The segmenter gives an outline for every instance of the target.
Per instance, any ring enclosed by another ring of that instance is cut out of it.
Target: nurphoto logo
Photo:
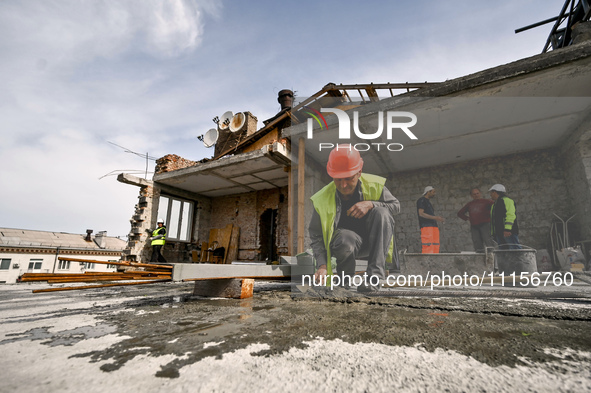
[[[418,140],[417,136],[409,129],[417,123],[417,116],[411,112],[395,111],[387,111],[385,115],[383,111],[377,112],[378,122],[378,126],[376,132],[366,133],[361,130],[359,124],[359,113],[353,110],[353,122],[350,118],[348,113],[340,109],[332,108],[321,108],[320,112],[310,107],[304,107],[310,111],[305,112],[311,116],[307,121],[307,138],[313,140],[314,134],[313,128],[315,119],[321,130],[328,130],[328,125],[322,113],[332,113],[336,115],[338,120],[338,135],[339,143],[352,139],[351,128],[353,129],[354,137],[364,140],[375,140],[383,137],[384,128],[387,131],[385,136],[388,142],[392,140],[396,131],[401,130],[410,140]],[[351,144],[351,148],[360,151],[367,151],[371,149],[375,149],[379,152],[382,147],[390,151],[401,151],[404,146],[400,143],[374,143],[361,143]],[[336,145],[332,143],[319,143],[319,151],[326,149],[332,149]],[[386,119],[386,126],[384,127],[384,116]]]

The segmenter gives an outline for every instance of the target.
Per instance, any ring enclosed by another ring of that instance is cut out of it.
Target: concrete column
[[[576,214],[574,221],[580,229],[582,239],[570,239],[573,240],[591,240],[591,118],[582,124],[576,136],[567,142],[562,152],[564,159],[564,163],[568,188],[565,192],[569,194],[573,208],[573,213]]]

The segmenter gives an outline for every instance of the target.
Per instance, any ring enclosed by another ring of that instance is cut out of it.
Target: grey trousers
[[[377,276],[381,279],[385,279],[385,263],[389,248],[390,242],[394,232],[394,219],[386,207],[374,207],[368,214],[364,230],[361,232],[366,235],[362,236],[351,230],[337,228],[330,244],[331,255],[337,259],[337,272],[353,277],[355,273],[355,259],[358,258],[368,257],[368,266],[366,271],[369,276],[373,275]]]
[[[475,251],[478,252],[484,252],[484,247],[494,247],[494,244],[491,233],[491,228],[490,223],[485,223],[475,226],[471,226],[471,235]]]

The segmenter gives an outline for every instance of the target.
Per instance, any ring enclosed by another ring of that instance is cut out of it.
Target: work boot
[[[379,291],[379,287],[378,286],[362,284],[358,288],[357,286],[357,291],[361,293],[366,293],[377,292]]]

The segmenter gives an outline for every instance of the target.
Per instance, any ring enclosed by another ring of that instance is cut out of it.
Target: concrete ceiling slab
[[[175,171],[155,175],[154,180],[159,183],[209,197],[214,197],[237,194],[285,186],[287,182],[278,185],[277,179],[282,180],[287,177],[282,165],[277,163],[277,158],[271,154],[281,154],[281,161],[288,161],[287,157],[283,156],[285,150],[282,146],[271,149],[267,146],[259,150],[205,163]]]
[[[306,140],[306,153],[323,168],[327,160],[330,148],[321,149],[320,143],[330,144],[345,143],[383,143],[381,151],[374,145],[362,155],[366,164],[365,171],[386,176],[399,171],[415,170],[432,166],[549,148],[559,147],[564,139],[577,130],[591,115],[591,41],[504,65],[402,95],[367,104],[347,111],[352,120],[354,111],[358,112],[360,131],[370,135],[378,130],[379,112],[398,111],[411,112],[417,116],[417,123],[411,129],[418,139],[413,140],[400,130],[394,130],[389,140],[385,130],[380,139],[370,140],[358,137],[348,140],[339,139],[339,124],[335,115],[325,114],[329,129],[321,131],[316,123],[313,138],[307,137],[307,123],[301,123],[283,131],[285,136],[289,136],[296,148],[301,136]],[[390,152],[384,149],[387,143],[398,143],[404,147],[401,152]]]
[[[365,163],[364,171],[385,176],[400,171],[416,170],[422,168],[548,148],[556,146],[576,129],[591,113],[591,97],[493,97],[457,98],[441,97],[418,103],[395,107],[396,111],[411,112],[417,116],[417,124],[409,129],[419,139],[413,140],[399,129],[393,130],[390,140],[386,134],[386,120],[383,121],[383,132],[380,138],[370,140],[356,137],[352,124],[351,131],[352,138],[348,140],[339,139],[339,128],[334,114],[325,118],[329,125],[328,130],[314,130],[313,139],[306,139],[306,153],[323,167],[327,161],[330,150],[338,143],[349,143],[360,150]],[[378,111],[359,117],[359,130],[367,135],[378,131]],[[396,151],[388,151],[387,146]]]

